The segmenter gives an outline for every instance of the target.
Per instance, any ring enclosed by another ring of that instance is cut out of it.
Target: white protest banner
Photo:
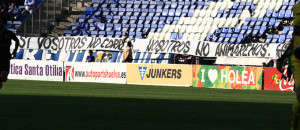
[[[205,41],[189,40],[169,40],[147,39],[130,39],[133,44],[133,51],[136,52],[168,53],[172,53],[205,57],[251,57],[268,58],[272,58],[276,59],[281,56],[288,46],[287,44],[272,43],[268,44],[264,43],[234,44],[226,44],[210,42]],[[56,51],[67,50],[102,50],[119,51],[123,51],[126,47],[128,40],[124,43],[122,43],[122,39],[118,38],[96,37],[48,37],[44,38],[40,37],[19,37],[20,41],[20,48],[25,49],[48,49]]]

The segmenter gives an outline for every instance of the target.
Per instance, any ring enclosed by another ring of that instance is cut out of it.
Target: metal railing
[[[58,21],[60,21],[63,16],[64,13],[67,13],[71,11],[71,7],[70,4],[74,2],[77,7],[77,2],[82,2],[84,1],[74,0],[43,0],[45,1],[41,2],[39,6],[34,10],[30,16],[25,19],[18,29],[18,32],[22,35],[20,36],[28,37],[32,37],[47,36],[52,27],[56,25]]]

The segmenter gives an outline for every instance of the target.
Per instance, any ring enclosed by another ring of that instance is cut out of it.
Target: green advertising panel
[[[194,65],[193,68],[193,86],[196,87],[216,88],[235,89],[246,89],[261,90],[262,88],[262,68],[260,67],[252,67],[230,66],[225,66],[205,65]]]

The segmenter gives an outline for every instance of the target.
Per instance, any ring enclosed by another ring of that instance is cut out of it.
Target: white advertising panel
[[[63,81],[63,63],[61,62],[50,61],[26,60],[11,60],[9,74],[8,78],[11,79],[33,80],[38,80],[57,81]]]
[[[121,64],[115,63],[93,63],[67,62],[65,65],[66,72],[65,75],[65,81],[68,82],[91,82],[110,83],[116,83],[125,84],[126,82],[126,77],[127,65],[125,64],[119,63]]]

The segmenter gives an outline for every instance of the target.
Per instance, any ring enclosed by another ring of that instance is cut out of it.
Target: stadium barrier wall
[[[192,65],[175,65],[147,64],[127,64],[127,83],[130,84],[154,85],[178,86],[192,86]]]
[[[268,90],[283,91],[293,91],[294,85],[294,80],[293,75],[290,81],[288,82],[282,75],[287,76],[287,69],[286,67],[283,74],[276,69],[277,68],[269,67],[265,67],[264,74],[264,90]]]
[[[34,80],[56,81],[77,82],[89,82],[108,83],[131,84],[154,85],[181,86],[188,86],[212,88],[244,89],[262,90],[262,80],[264,80],[264,90],[287,91],[292,91],[294,87],[294,81],[293,76],[289,83],[276,68],[270,67],[265,67],[264,74],[264,79],[262,79],[262,73],[263,71],[261,67],[224,66],[208,65],[193,65],[151,64],[135,64],[113,63],[98,63],[76,62],[41,61],[35,60],[11,60],[10,69],[8,78],[11,79]],[[285,77],[287,75],[287,71],[285,68],[284,75]]]
[[[216,88],[233,89],[247,89],[258,90],[262,90],[262,67],[252,67],[230,66],[226,66],[206,65],[193,65],[193,86],[196,87]]]
[[[33,80],[37,80],[54,81],[63,81],[63,70],[64,72],[63,62],[45,61],[22,60],[11,60],[10,65],[10,69],[8,78],[11,79]]]
[[[65,75],[65,81],[68,82],[89,82],[108,83],[113,83],[126,84],[127,64],[109,63],[80,63],[70,62],[66,62],[65,65],[66,72]]]

